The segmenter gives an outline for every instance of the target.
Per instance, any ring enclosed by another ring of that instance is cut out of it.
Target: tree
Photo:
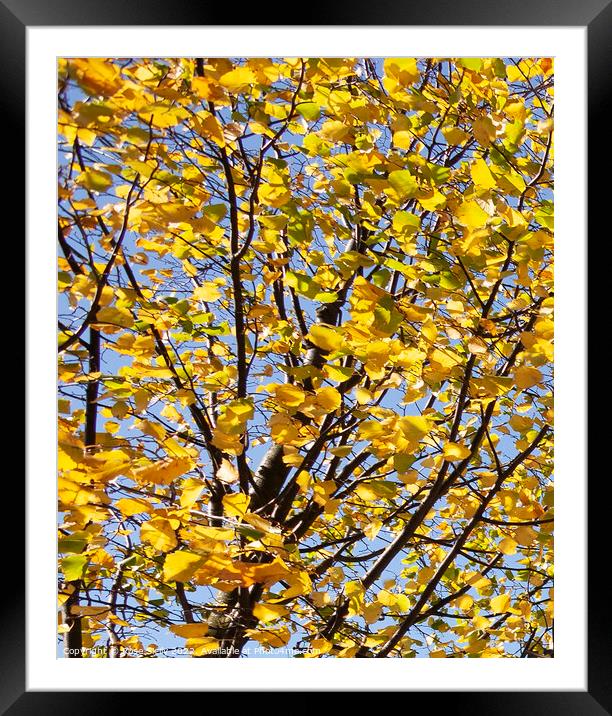
[[[75,59],[59,62],[59,526],[61,626],[67,656],[171,656],[184,646],[193,657],[238,657],[249,646],[290,648],[296,657],[544,657],[552,654],[553,92],[551,59],[303,59]]]

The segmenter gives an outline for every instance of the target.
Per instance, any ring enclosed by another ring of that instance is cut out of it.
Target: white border
[[[27,510],[27,690],[104,690],[306,689],[507,690],[586,690],[586,452],[585,447],[586,361],[586,28],[342,27],[197,27],[27,28],[27,234],[28,444]],[[55,556],[56,442],[55,328],[56,142],[56,60],[58,56],[109,56],[555,56],[556,289],[556,513],[556,559],[555,658],[538,660],[510,659],[313,660],[279,659],[208,660],[172,659],[144,660],[56,659]]]

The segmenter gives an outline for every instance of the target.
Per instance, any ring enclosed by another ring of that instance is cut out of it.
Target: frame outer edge
[[[25,168],[25,25],[0,2],[0,97],[2,104],[0,119],[5,140],[2,150],[2,161],[8,175],[4,191],[4,207],[12,207],[6,218],[13,219],[12,231],[3,221],[4,249],[7,253],[5,266],[10,260],[16,264],[24,257],[25,202],[24,198]],[[3,588],[1,592],[0,624],[3,646],[0,656],[0,713],[25,691],[25,556],[24,541],[25,511],[7,505],[2,514],[3,529],[6,535],[12,535],[5,545],[8,549],[3,550]],[[18,472],[8,497],[19,502],[25,497],[25,479],[21,483]],[[25,385],[25,361],[21,361],[20,346],[12,357],[14,369],[22,370],[22,385]],[[12,321],[13,329],[24,331],[25,319],[17,328],[16,315]],[[15,421],[13,425],[17,436],[22,423]]]

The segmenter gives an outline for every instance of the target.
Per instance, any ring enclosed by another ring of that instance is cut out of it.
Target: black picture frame
[[[610,78],[612,63],[612,0],[581,0],[580,4],[565,0],[495,0],[431,0],[422,3],[379,0],[375,3],[311,0],[304,9],[310,22],[297,22],[302,25],[572,26],[586,27],[588,40],[588,132],[591,139],[588,149],[589,175],[588,212],[594,238],[599,212],[610,204],[608,183],[595,176],[596,169],[606,162],[608,119],[611,115]],[[143,26],[227,25],[227,6],[186,0],[130,2],[115,0],[0,0],[0,94],[4,168],[9,168],[10,182],[5,189],[4,200],[15,218],[16,233],[5,235],[6,247],[23,251],[19,236],[23,236],[24,180],[25,156],[26,28],[36,26]],[[588,612],[588,691],[436,692],[435,703],[436,712],[497,714],[580,715],[612,714],[612,648],[602,566],[607,564],[605,551],[609,540],[596,536],[597,525],[609,523],[609,475],[591,476],[588,511],[589,567]],[[25,553],[18,548],[24,526],[23,513],[16,509],[3,509],[4,535],[11,535],[11,554],[17,558],[10,570],[4,561],[3,607],[0,613],[3,648],[0,652],[0,712],[16,716],[23,714],[89,714],[110,711],[118,702],[124,711],[126,692],[116,701],[113,691],[95,692],[61,691],[38,692],[26,691],[25,606]],[[256,26],[273,17],[256,5],[240,10],[241,26]],[[176,706],[176,697],[167,692],[155,692],[155,705],[160,708]],[[603,444],[594,426],[588,430],[587,447]],[[406,707],[414,710],[418,693],[411,693]],[[138,706],[143,708],[146,693],[140,692]],[[25,483],[16,496],[25,498]],[[586,424],[575,429],[587,431]]]

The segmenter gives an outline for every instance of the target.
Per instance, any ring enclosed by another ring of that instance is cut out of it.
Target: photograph
[[[88,56],[57,56],[57,633],[57,659],[554,659],[554,632],[555,58],[550,56]]]

